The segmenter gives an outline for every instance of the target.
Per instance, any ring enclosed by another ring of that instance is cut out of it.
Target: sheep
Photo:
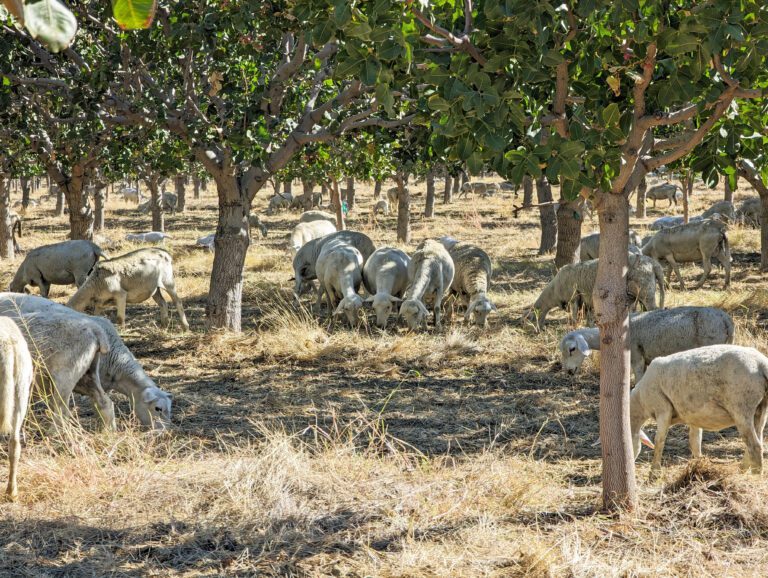
[[[166,212],[174,213],[178,203],[178,198],[176,194],[167,192],[163,192],[161,196],[163,210]],[[150,200],[140,204],[137,206],[137,210],[142,213],[149,213],[153,206],[151,198]]]
[[[251,228],[255,227],[259,229],[261,236],[265,238],[268,236],[268,229],[266,225],[260,221],[259,215],[254,214],[250,214],[248,218],[249,224]]]
[[[372,213],[374,217],[379,213],[381,213],[385,216],[388,216],[390,212],[389,207],[389,203],[386,199],[378,200],[372,209]]]
[[[54,423],[59,428],[71,414],[67,403],[76,388],[90,397],[105,427],[114,429],[114,406],[101,386],[99,370],[101,356],[109,352],[109,340],[103,329],[88,317],[81,315],[62,305],[51,302],[41,297],[12,293],[0,293],[0,316],[11,319],[20,329],[35,360],[37,384],[46,392]],[[49,304],[35,312],[26,313],[22,310],[25,301],[32,299]]]
[[[387,192],[387,198],[390,208],[394,208],[395,211],[397,211],[399,207],[399,188],[396,186],[388,189]],[[408,194],[409,189],[406,187],[404,187],[404,192]]]
[[[318,221],[322,220],[330,222],[336,225],[336,216],[330,213],[324,211],[318,210],[310,210],[305,212],[300,216],[299,223]]]
[[[197,247],[201,247],[206,249],[210,252],[214,252],[214,248],[215,232],[206,236],[197,239],[196,244]]]
[[[549,311],[557,307],[565,309],[567,304],[571,303],[571,314],[574,318],[579,307],[584,307],[589,313],[592,309],[592,296],[597,273],[598,260],[591,260],[580,263],[566,265],[562,267],[544,289],[532,307],[523,317],[523,323],[535,317],[535,328],[538,332],[544,324]],[[660,306],[663,307],[665,294],[663,272],[660,265],[652,259],[641,255],[629,255],[629,269],[627,275],[627,294],[633,301],[637,300],[648,310],[656,309],[655,289],[658,284],[660,295]]]
[[[701,219],[713,218],[716,214],[720,216],[721,220],[730,221],[734,221],[736,217],[736,211],[732,202],[724,200],[715,203],[708,209],[706,210],[700,215]]]
[[[279,193],[270,198],[266,212],[266,214],[270,216],[281,210],[289,210],[293,197],[291,193],[281,194]]]
[[[668,430],[671,425],[681,423],[689,425],[689,445],[694,458],[701,457],[702,430],[718,431],[735,425],[746,445],[742,467],[761,475],[763,459],[762,453],[763,433],[768,413],[768,358],[753,348],[721,343],[681,352],[654,359],[630,395],[630,426],[635,458],[639,453],[641,428],[650,417],[657,421],[654,455],[651,467],[651,476],[655,477],[661,469],[661,459]]]
[[[631,364],[636,383],[641,379],[649,363],[655,358],[706,345],[732,343],[734,335],[734,324],[730,316],[720,309],[708,307],[677,307],[670,309],[662,309],[631,315],[629,336],[630,342]],[[564,335],[559,344],[559,349],[563,368],[569,373],[574,374],[592,352],[600,349],[599,329],[595,327],[576,329]]]
[[[737,212],[737,216],[740,221],[747,226],[759,228],[762,223],[762,205],[759,197],[752,197],[746,199],[740,203]]]
[[[450,287],[454,277],[455,269],[453,261],[450,255],[443,245],[438,241],[427,239],[418,246],[408,266],[408,274],[409,282],[399,313],[411,330],[426,329],[428,311],[425,305],[426,300],[432,296],[435,328],[441,329],[441,316],[440,312],[444,291]]]
[[[137,205],[141,202],[142,196],[140,192],[137,188],[131,187],[124,187],[118,192],[122,195],[124,203],[135,202]]]
[[[376,325],[380,328],[385,328],[394,304],[401,302],[408,283],[408,266],[411,258],[401,250],[390,247],[383,247],[375,251],[366,262],[363,271],[363,279],[366,289],[371,295],[364,301],[372,306],[376,316]]]
[[[599,245],[600,233],[593,233],[582,238],[580,244],[580,261],[586,261],[599,258]],[[629,229],[629,246],[628,248],[630,252],[639,252],[639,249],[642,245],[639,235],[636,231]]]
[[[710,274],[712,257],[716,258],[724,266],[725,272],[724,288],[729,287],[731,266],[729,245],[727,234],[727,225],[719,220],[709,219],[658,231],[642,248],[642,253],[659,261],[667,262],[667,278],[674,271],[679,281],[681,289],[685,290],[685,285],[677,263],[696,262],[701,261],[704,272],[696,285],[696,289],[702,286]]]
[[[308,192],[310,193],[304,193],[293,198],[289,205],[289,209],[299,209],[305,211],[307,211],[322,205],[322,192],[316,193]]]
[[[153,231],[149,232],[132,234],[134,233],[125,234],[125,240],[134,242],[153,243],[163,243],[166,238],[170,239],[172,237],[165,232]]]
[[[669,201],[669,206],[677,205],[677,201],[682,199],[682,193],[677,185],[666,182],[650,188],[646,193],[646,199],[653,200],[653,206],[655,210],[657,200],[661,200],[665,199]]]
[[[336,232],[336,225],[324,220],[320,220],[307,223],[300,223],[295,226],[290,237],[290,250],[294,255],[304,245],[311,240],[320,238],[326,235]]]
[[[20,330],[12,320],[3,318],[0,321],[0,433],[10,434],[8,451],[9,461],[9,471],[6,495],[9,500],[15,501],[18,496],[17,474],[21,451],[21,430],[28,408],[33,376],[33,363],[28,346]]]
[[[334,318],[345,315],[350,326],[354,328],[363,305],[362,298],[357,294],[362,281],[363,256],[358,249],[340,240],[326,244],[321,251],[316,264],[317,277],[321,287],[321,293],[325,294],[328,307]]]
[[[446,248],[453,261],[455,270],[450,289],[452,294],[463,300],[466,306],[466,311],[464,317],[465,322],[472,320],[475,326],[483,327],[487,326],[487,318],[490,313],[498,311],[496,307],[487,296],[492,272],[491,260],[487,253],[478,247],[464,242],[457,242]]]
[[[50,285],[69,285],[74,284],[79,287],[84,283],[89,272],[97,261],[101,258],[110,258],[100,247],[91,241],[81,240],[72,240],[39,247],[32,250],[26,255],[10,284],[10,291],[18,293],[24,292],[27,286],[38,286],[43,297],[48,297]]]
[[[170,427],[172,395],[159,388],[154,381],[149,377],[122,340],[114,326],[109,320],[102,317],[96,317],[77,312],[65,306],[37,296],[0,293],[0,314],[9,315],[26,319],[34,319],[35,315],[49,317],[62,317],[73,320],[72,325],[76,327],[81,323],[94,323],[100,327],[106,336],[107,352],[101,352],[98,367],[99,384],[103,391],[117,391],[128,397],[134,413],[142,425],[158,430]],[[74,387],[73,392],[95,397],[92,384],[81,378]],[[52,354],[44,347],[46,367],[55,369],[60,376],[58,365],[59,353]],[[51,340],[51,336],[45,337],[42,333],[42,328],[37,328],[34,334],[41,334],[44,344]],[[70,379],[61,382],[71,384]],[[67,332],[62,338],[66,340]]]
[[[99,315],[104,306],[111,302],[115,302],[117,309],[117,322],[124,326],[126,303],[140,303],[151,297],[156,301],[160,308],[161,325],[166,326],[168,322],[167,303],[159,290],[165,290],[174,302],[184,331],[189,329],[182,302],[176,292],[173,271],[172,257],[168,252],[158,248],[143,248],[110,260],[104,261],[96,264],[84,283],[66,304],[79,312],[90,306],[94,306],[94,315]]]
[[[515,198],[518,198],[519,185],[515,185],[515,184],[509,181],[503,181],[498,185],[500,190],[504,192],[510,192],[514,194]]]
[[[486,198],[500,191],[500,186],[494,183],[476,182],[466,182],[461,186],[458,198],[467,197],[471,194],[478,194],[483,197]]]
[[[301,294],[310,286],[309,282],[317,278],[315,267],[318,257],[325,243],[334,240],[341,241],[354,247],[360,251],[365,262],[375,250],[375,246],[369,237],[362,233],[353,231],[340,231],[317,239],[313,239],[300,248],[293,259],[294,279],[294,297],[297,303]]]

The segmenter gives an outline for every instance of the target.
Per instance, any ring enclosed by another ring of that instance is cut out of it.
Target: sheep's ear
[[[576,344],[579,350],[584,356],[588,356],[592,353],[591,349],[584,338],[581,334],[576,334]]]
[[[142,401],[145,403],[149,403],[158,398],[157,391],[153,388],[148,388],[143,390],[142,395]]]

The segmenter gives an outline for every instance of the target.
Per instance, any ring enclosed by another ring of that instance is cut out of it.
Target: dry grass
[[[436,219],[413,218],[414,245],[427,236],[450,235],[486,246],[495,266],[493,297],[500,310],[485,333],[465,326],[458,314],[443,332],[416,334],[390,328],[386,333],[364,324],[354,332],[293,306],[289,280],[292,273],[285,241],[296,215],[282,214],[265,219],[271,227],[269,238],[255,241],[245,264],[242,334],[204,333],[204,308],[213,254],[193,248],[194,240],[215,228],[215,195],[210,190],[184,214],[167,218],[180,289],[193,330],[187,334],[157,328],[158,312],[153,302],[130,307],[123,337],[151,375],[175,396],[174,432],[159,437],[143,432],[127,418],[127,402],[115,395],[121,417],[119,433],[97,433],[92,409],[78,404],[81,422],[59,436],[42,435],[39,406],[29,422],[20,475],[21,502],[0,505],[0,575],[19,576],[764,576],[768,571],[768,486],[763,479],[737,472],[743,448],[734,431],[705,434],[706,460],[688,464],[687,434],[679,427],[668,438],[663,482],[648,484],[648,453],[637,463],[642,504],[638,512],[610,518],[599,514],[600,455],[597,440],[597,359],[591,359],[585,372],[572,378],[559,372],[554,346],[568,327],[564,314],[556,313],[546,330],[536,336],[518,321],[552,274],[551,257],[537,257],[538,229],[534,213],[511,218],[511,198],[438,204]],[[760,242],[756,231],[737,229],[730,233],[735,255],[733,289],[724,293],[720,271],[700,291],[669,291],[668,305],[704,304],[725,307],[737,320],[737,341],[766,350],[765,315],[768,291],[753,254]],[[147,231],[147,219],[114,200],[106,221],[114,255],[136,247],[121,240],[126,232]],[[350,225],[371,235],[378,244],[393,243],[395,217],[370,219],[371,190],[363,186]],[[64,239],[67,225],[40,208],[28,215],[27,248]],[[691,207],[694,215],[721,194],[699,189]],[[17,264],[0,262],[0,274],[7,283]],[[63,302],[73,289],[56,286],[51,297]],[[683,269],[689,282],[699,273],[696,266]],[[642,229],[665,209],[632,226]],[[256,209],[263,209],[267,195],[260,194]],[[586,222],[584,234],[598,227],[596,222]]]

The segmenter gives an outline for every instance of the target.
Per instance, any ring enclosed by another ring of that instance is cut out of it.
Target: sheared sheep
[[[336,223],[336,216],[328,212],[320,210],[310,210],[304,212],[300,217],[299,222],[302,223],[306,222],[323,221],[321,220],[327,221],[335,225]]]
[[[734,324],[730,316],[720,309],[709,307],[678,307],[669,309],[662,309],[630,315],[630,342],[631,364],[636,382],[641,379],[649,363],[655,358],[706,345],[732,343],[734,334]],[[571,374],[576,373],[592,350],[600,350],[599,329],[595,327],[588,327],[569,332],[561,339],[559,347],[563,368]]]
[[[342,241],[338,240],[326,244],[321,251],[316,264],[317,277],[321,287],[321,292],[325,294],[329,310],[335,318],[345,315],[350,326],[354,328],[357,323],[360,311],[363,305],[362,298],[357,294],[362,281],[363,256],[356,248]]]
[[[651,470],[652,478],[660,471],[662,454],[670,425],[681,423],[690,426],[689,443],[694,459],[701,456],[702,430],[718,431],[735,425],[746,445],[742,467],[758,474],[762,473],[763,458],[762,453],[763,433],[768,413],[768,359],[756,349],[727,344],[702,347],[654,359],[631,393],[630,404],[631,435],[636,458],[639,453],[641,428],[650,417],[657,421],[654,455]]]
[[[363,279],[366,289],[371,294],[364,302],[371,304],[376,316],[376,325],[380,328],[385,328],[393,306],[400,302],[408,284],[408,266],[411,258],[401,250],[390,247],[384,247],[376,250],[366,262],[363,271]]]
[[[759,197],[752,197],[746,199],[740,203],[737,212],[737,218],[745,225],[751,227],[760,228],[762,221],[762,205]]]
[[[294,227],[290,237],[289,247],[294,255],[304,245],[308,242],[314,239],[318,239],[326,235],[336,232],[336,225],[326,220],[319,220],[310,222],[301,222]]]
[[[138,233],[132,233],[126,234],[125,239],[128,241],[144,243],[163,243],[166,238],[171,239],[170,235],[166,233],[157,231],[150,231],[152,232]]]
[[[377,201],[372,210],[372,213],[374,217],[379,213],[381,213],[385,216],[388,216],[390,211],[389,207],[389,203],[386,199],[382,199]]]
[[[265,224],[261,223],[259,216],[256,214],[250,214],[248,218],[250,227],[253,228],[258,228],[262,237],[266,238],[268,234],[268,229]]]
[[[426,329],[428,312],[426,302],[430,297],[433,301],[434,322],[437,329],[441,329],[441,307],[444,292],[451,287],[455,271],[454,264],[450,255],[443,245],[438,241],[427,239],[418,246],[408,266],[409,283],[399,313],[411,330],[415,330],[421,328]]]
[[[677,201],[682,199],[682,192],[678,190],[679,186],[666,182],[665,183],[652,187],[646,191],[646,199],[653,200],[653,206],[655,210],[657,200],[661,200],[665,199],[669,201],[669,206],[677,205]]]
[[[487,253],[478,247],[465,242],[455,242],[450,248],[446,247],[454,263],[455,272],[451,286],[451,293],[463,301],[466,307],[464,318],[465,322],[473,322],[475,326],[483,327],[487,326],[487,318],[490,313],[498,310],[486,294],[489,289],[492,270],[491,260]]]
[[[719,215],[719,219],[731,222],[735,221],[736,217],[736,211],[732,202],[724,200],[715,203],[708,209],[703,212],[700,216],[703,219],[713,218],[715,215]]]
[[[110,258],[100,247],[91,241],[81,240],[73,240],[39,247],[30,251],[25,257],[10,284],[10,291],[18,293],[24,292],[27,286],[38,286],[42,296],[47,297],[51,285],[67,285],[74,284],[79,287],[84,283],[89,272],[100,258]]]
[[[600,233],[593,233],[582,238],[580,244],[580,261],[586,261],[599,258],[599,247]],[[629,246],[628,248],[630,252],[639,252],[642,245],[639,235],[636,231],[629,229]]]
[[[270,216],[281,210],[289,210],[293,197],[290,193],[282,194],[279,193],[270,198],[266,212],[266,214]]]

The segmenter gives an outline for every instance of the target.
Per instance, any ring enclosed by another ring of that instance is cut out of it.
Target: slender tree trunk
[[[344,214],[340,190],[336,179],[333,179],[331,185],[331,204],[335,210],[337,229],[339,231],[345,230],[345,223]]]
[[[375,180],[374,187],[374,200],[378,200],[381,198],[382,182],[381,180]]]
[[[63,195],[69,210],[70,236],[71,240],[92,240],[93,234],[94,215],[90,205],[90,200],[85,188],[85,167],[80,164],[74,164],[71,174],[64,182],[56,182]],[[54,181],[61,179],[62,175],[57,166],[53,165],[47,169]]]
[[[15,257],[15,251],[13,237],[10,202],[10,190],[8,185],[8,181],[5,174],[0,173],[0,258],[13,260]]]
[[[533,203],[533,180],[529,175],[525,175],[522,182],[523,188],[523,207],[530,207]]]
[[[557,231],[557,240],[555,260],[555,266],[558,270],[565,265],[580,262],[579,252],[583,219],[583,202],[582,198],[572,201],[567,201],[561,197],[556,215]]]
[[[326,183],[322,183],[321,186],[321,197],[322,197],[321,201],[324,202],[327,198],[329,203],[330,203],[330,197],[329,188]]]
[[[447,173],[444,179],[443,204],[447,204],[451,203],[452,199],[452,177]]]
[[[31,179],[28,177],[21,177],[20,182],[22,193],[22,207],[25,211],[28,209],[29,205],[31,189]]]
[[[200,198],[200,192],[201,184],[200,179],[198,176],[194,176],[193,179],[193,198],[196,200]]]
[[[55,212],[55,216],[64,216],[65,198],[63,188],[54,184],[55,188],[56,201]]]
[[[350,211],[353,209],[355,204],[355,181],[354,177],[347,177],[346,199],[348,211]]]
[[[177,196],[177,202],[176,211],[184,213],[186,206],[186,177],[183,175],[177,175],[174,180],[175,189],[175,193]]]
[[[636,209],[636,218],[646,218],[646,203],[647,181],[644,176],[637,190]]]
[[[726,201],[733,202],[733,195],[734,191],[732,190],[730,185],[729,178],[726,176],[724,180],[724,200]]]
[[[306,195],[311,195],[313,191],[314,187],[314,182],[308,179],[303,179],[301,180],[302,184],[303,194]]]
[[[106,188],[97,186],[94,191],[94,230],[99,231],[104,230],[104,220]]]
[[[682,186],[683,200],[682,198],[683,206],[683,223],[687,224],[689,221],[689,194],[693,187],[693,176],[692,171],[688,171],[682,179]]]
[[[626,279],[628,264],[628,255],[629,203],[623,195],[604,193],[598,198],[597,206],[600,228],[599,262],[593,297],[597,324],[600,329],[600,434],[603,462],[603,507],[610,510],[618,508],[633,509],[637,504],[637,491],[635,477],[634,458],[631,440],[629,404],[630,364],[628,307]]]
[[[152,231],[164,232],[164,211],[162,195],[160,183],[161,179],[157,174],[150,174],[145,178],[145,182],[150,193],[150,205],[152,217]]]
[[[430,218],[434,217],[435,191],[435,175],[433,171],[429,171],[426,177],[426,184],[427,188],[426,195],[425,210],[424,214],[425,218]]]
[[[409,243],[411,238],[410,215],[410,194],[409,190],[406,186],[408,175],[397,174],[396,178],[396,182],[398,189],[398,208],[397,231],[397,241],[404,243]]]
[[[457,198],[460,191],[461,183],[461,179],[458,175],[453,178],[452,192],[451,196],[451,200],[449,200],[449,203],[452,202],[453,198]]]
[[[541,235],[539,251],[539,255],[551,253],[556,246],[557,242],[557,219],[554,207],[550,205],[539,207],[541,231]],[[550,185],[544,175],[536,181],[537,197],[538,203],[551,203],[553,199]]]
[[[469,183],[469,177],[465,170],[464,172],[463,169],[460,174],[461,181],[461,185],[466,184],[468,181]]]
[[[761,271],[768,271],[768,188],[759,173],[742,161],[739,165],[739,175],[744,177],[754,189],[758,192],[761,203],[761,220],[760,224],[761,234]]]
[[[292,195],[292,181],[290,180],[286,180],[283,184],[283,194],[288,195]]]

